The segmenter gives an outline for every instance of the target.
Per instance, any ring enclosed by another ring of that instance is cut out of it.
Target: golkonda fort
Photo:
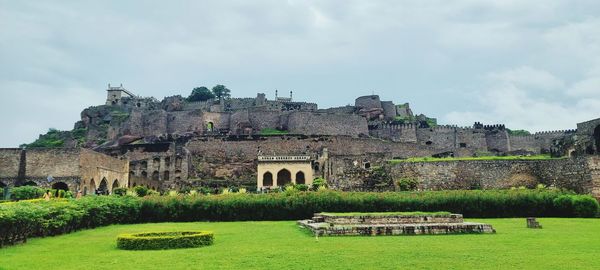
[[[0,2],[0,124],[0,269],[600,269],[600,38],[600,5],[595,1],[320,1],[224,1],[129,2]]]

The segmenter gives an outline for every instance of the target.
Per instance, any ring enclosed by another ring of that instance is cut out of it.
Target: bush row
[[[5,203],[0,204],[0,245],[12,244],[21,241],[25,241],[27,237],[54,235],[70,232],[74,230],[113,224],[153,222],[200,221],[286,220],[305,219],[318,212],[377,212],[446,211],[463,214],[466,218],[517,217],[595,217],[598,213],[599,205],[595,199],[588,195],[577,195],[555,190],[493,190],[417,192],[393,192],[379,193],[357,192],[343,192],[324,190],[316,192],[301,192],[294,189],[282,193],[255,194],[152,196],[141,198],[130,196],[89,196],[77,200],[69,199],[45,201]]]
[[[196,231],[198,232],[160,232],[150,233],[128,234],[122,234],[117,237],[117,247],[126,250],[155,250],[166,249],[187,248],[191,248],[210,245],[214,242],[214,236],[212,232]]]

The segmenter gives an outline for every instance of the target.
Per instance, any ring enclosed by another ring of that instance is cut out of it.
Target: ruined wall
[[[107,188],[110,191],[118,187],[128,187],[129,175],[129,164],[128,160],[124,158],[122,159],[116,158],[87,149],[81,149],[80,152],[78,165],[80,169],[79,174],[81,180],[80,183],[79,190],[86,194],[91,193],[100,187],[101,182],[104,178],[106,180]]]
[[[305,112],[294,112],[289,114],[287,126],[290,133],[312,135],[336,135],[357,136],[361,134],[368,134],[367,122],[365,118],[355,115],[324,114]]]
[[[507,152],[512,150],[509,143],[509,140],[507,131],[503,129],[498,130],[490,130],[486,131],[485,135],[487,147],[488,147],[488,151],[495,152]]]
[[[76,148],[34,148],[30,149],[27,149],[26,160],[26,174],[28,178],[42,179],[45,181],[48,176],[51,176],[56,179],[67,177],[67,178],[72,177],[78,178],[79,174],[79,159],[80,149]]]
[[[281,124],[280,123],[280,118],[281,112],[271,111],[259,111],[251,110],[248,114],[249,120],[251,124],[253,129],[259,132],[263,129],[268,128],[280,128]]]
[[[341,114],[352,114],[356,112],[356,107],[348,105],[347,106],[337,107],[324,109],[320,109],[316,112],[322,113]]]
[[[369,134],[374,137],[380,138],[397,142],[404,142],[417,143],[417,126],[413,124],[393,125],[394,124],[386,125],[385,124],[378,127],[377,129],[369,130]]]
[[[182,182],[188,179],[190,170],[190,157],[189,153],[185,148],[177,146],[175,143],[162,143],[160,144],[149,144],[131,145],[123,146],[120,155],[127,158],[130,161],[129,166],[129,176],[132,180],[129,186],[138,185],[142,185],[160,190],[166,190],[179,188],[182,184]]]
[[[456,140],[456,133],[454,127],[440,126],[429,128],[421,128],[417,129],[417,139],[419,144],[431,146],[437,148],[443,149],[447,149],[456,148],[457,145]]]
[[[21,154],[21,149],[15,148],[8,148],[6,149],[0,149],[0,180],[3,184],[12,186],[17,178],[19,174],[19,169]]]
[[[536,141],[536,145],[540,152],[543,153],[549,153],[552,146],[554,140],[566,137],[568,135],[566,134],[575,133],[575,131],[573,130],[566,130],[564,131],[554,131],[538,132],[534,134]]]
[[[259,151],[265,155],[282,155],[307,154],[312,156],[313,160],[317,160],[319,155],[326,147],[330,155],[349,155],[362,156],[374,154],[380,156],[379,160],[386,160],[394,158],[406,158],[412,156],[429,156],[439,151],[430,147],[424,147],[409,143],[397,143],[370,138],[354,138],[346,136],[317,136],[313,137],[303,136],[292,136],[262,137],[258,136],[251,139],[239,139],[207,137],[194,139],[185,146],[190,152],[192,160],[192,168],[193,172],[191,176],[203,179],[227,179],[240,180],[256,179],[256,161]],[[316,173],[321,174],[321,167],[325,168],[327,165],[321,163]],[[330,170],[335,169],[333,165]]]
[[[390,173],[394,179],[411,178],[419,180],[419,189],[430,190],[457,189],[487,189],[506,188],[524,186],[532,188],[540,183],[549,186],[569,189],[581,193],[591,193],[593,186],[590,169],[585,158],[576,159],[532,160],[460,161],[401,163],[390,165]]]
[[[191,111],[183,111],[169,112],[167,115],[168,122],[167,125],[167,131],[170,133],[174,133],[197,132],[202,132],[205,128],[205,124],[203,121],[202,112],[198,110]]]
[[[381,105],[384,111],[384,115],[386,120],[393,120],[395,117],[397,113],[395,104],[393,102],[389,101],[383,101],[382,100]]]
[[[371,95],[367,96],[363,96],[359,97],[355,100],[355,106],[359,109],[375,109],[382,108],[381,100],[380,100],[379,96],[375,95]]]
[[[542,151],[540,151],[540,146],[534,135],[521,135],[517,136],[513,135],[510,135],[509,138],[511,151],[519,150],[523,150],[531,152],[538,154]]]

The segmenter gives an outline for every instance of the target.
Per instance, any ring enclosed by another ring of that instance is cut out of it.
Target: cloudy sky
[[[536,131],[575,128],[575,123],[600,117],[600,1],[505,0],[487,1],[474,0],[356,1],[297,0],[249,1],[0,1],[0,147],[14,147],[33,140],[49,128],[71,129],[83,108],[104,103],[107,83],[121,84],[138,95],[161,97],[178,94],[187,95],[194,86],[224,84],[238,97],[252,97],[262,91],[272,99],[276,88],[281,92],[294,91],[295,99],[317,102],[321,108],[351,104],[357,96],[374,93],[397,103],[410,102],[414,112],[438,118],[440,123],[469,126],[476,121],[492,124],[505,123],[509,128]]]

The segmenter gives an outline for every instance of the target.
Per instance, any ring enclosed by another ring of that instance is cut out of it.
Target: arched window
[[[142,170],[146,170],[147,168],[147,161],[142,161],[141,164],[141,168]]]
[[[170,172],[168,171],[164,171],[163,174],[163,180],[169,180],[170,176]]]
[[[160,168],[160,158],[157,157],[153,159],[153,168],[158,169]]]
[[[154,171],[152,175],[152,180],[158,181],[159,179],[159,173],[158,171]]]
[[[89,188],[89,192],[91,193],[95,193],[96,189],[96,184],[94,180],[95,179],[91,179],[90,181]]]
[[[142,175],[143,178],[147,178],[147,176],[148,176],[146,171],[142,171],[141,175]]]
[[[291,183],[291,175],[290,171],[286,169],[281,169],[277,174],[277,186],[283,186],[287,185]]]
[[[182,157],[178,156],[177,156],[175,160],[175,167],[176,169],[180,169],[182,166]]]
[[[52,185],[52,189],[68,191],[69,189],[68,185],[66,183],[62,182],[57,182],[53,184]]]
[[[113,190],[117,188],[119,188],[119,181],[116,179],[115,179],[112,185],[112,190]]]
[[[296,173],[296,184],[305,184],[305,175],[302,171],[298,171],[300,172]]]
[[[268,172],[267,172],[263,174],[263,186],[273,186],[273,177],[272,173]]]
[[[100,195],[108,195],[108,183],[106,179],[107,178],[103,178],[99,185],[98,189],[97,189],[96,193]]]

